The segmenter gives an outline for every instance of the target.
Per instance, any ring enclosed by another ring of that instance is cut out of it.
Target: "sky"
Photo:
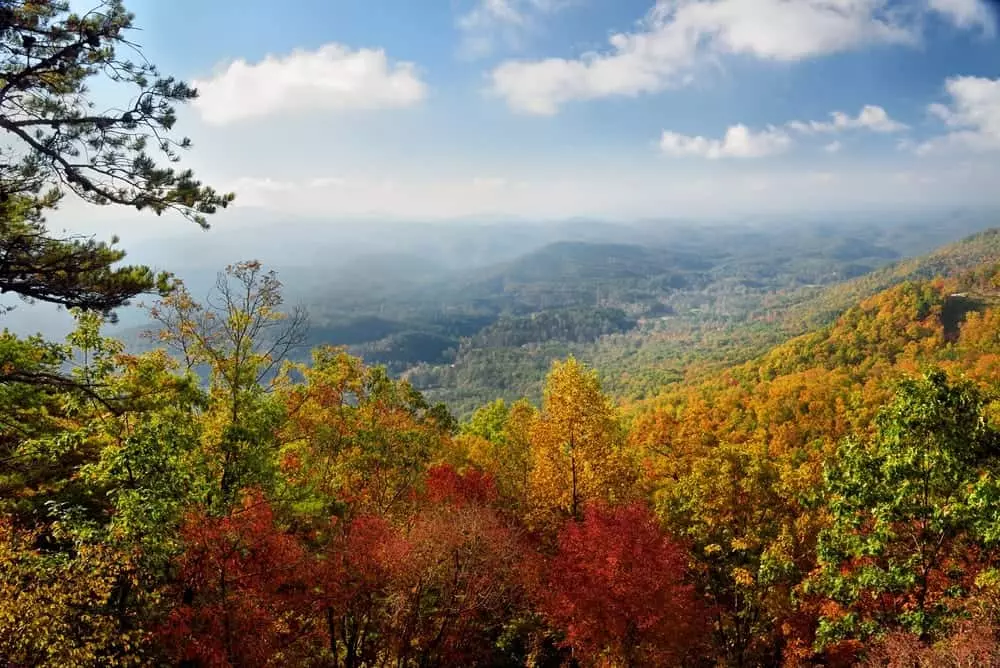
[[[271,0],[127,0],[139,30],[131,37],[162,71],[194,83],[201,97],[180,111],[177,128],[195,143],[182,162],[212,186],[237,192],[236,205],[216,222],[232,231],[260,220],[305,217],[334,221],[383,218],[424,220],[690,217],[907,206],[1000,203],[1000,43],[993,4],[980,0],[306,0],[284,3]],[[136,236],[135,211],[81,210],[70,203],[58,218]],[[186,223],[165,217],[138,228],[154,238]]]

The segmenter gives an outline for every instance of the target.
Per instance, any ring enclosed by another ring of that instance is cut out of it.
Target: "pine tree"
[[[0,6],[0,125],[6,139],[0,153],[0,293],[14,293],[24,298],[108,313],[138,294],[168,288],[168,277],[141,266],[112,267],[126,256],[113,238],[108,244],[88,237],[58,237],[47,228],[44,213],[55,209],[67,191],[94,205],[118,205],[156,212],[174,211],[207,228],[206,217],[231,203],[233,194],[221,194],[197,181],[192,172],[171,167],[191,144],[188,139],[170,137],[176,118],[174,106],[196,98],[195,89],[161,73],[143,59],[131,60],[121,55],[126,50],[138,53],[129,36],[134,20],[119,0],[106,0],[84,16],[69,11],[69,3],[58,0],[5,0]],[[131,104],[98,112],[89,94],[92,83],[110,83]],[[161,153],[159,162],[153,157],[153,147]]]

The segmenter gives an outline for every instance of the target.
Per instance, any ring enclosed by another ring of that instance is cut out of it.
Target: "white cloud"
[[[659,0],[635,32],[613,34],[608,51],[587,53],[575,59],[557,58],[535,61],[508,61],[499,65],[491,74],[493,91],[504,98],[512,109],[525,113],[551,115],[567,102],[612,96],[634,96],[688,83],[701,57],[722,54],[743,54],[766,60],[795,61],[854,49],[873,44],[912,44],[920,40],[916,10],[903,10],[888,0]]]
[[[934,138],[915,147],[917,154],[923,154],[948,149],[961,149],[975,151],[989,151],[1000,150],[1000,80],[968,76],[960,76],[947,79],[945,88],[952,101],[948,105],[937,103],[929,105],[928,111],[952,129],[946,135]]]
[[[488,55],[500,47],[515,49],[521,48],[527,34],[537,30],[539,17],[554,13],[570,4],[573,0],[476,0],[475,4],[469,11],[458,18],[457,26],[462,34],[459,50],[462,55],[474,58]]]
[[[822,171],[812,171],[807,173],[808,177],[813,183],[827,185],[835,183],[840,179],[840,175],[834,172]]]
[[[731,158],[761,158],[785,152],[791,144],[791,138],[781,130],[771,127],[756,134],[742,124],[729,127],[723,139],[709,139],[702,136],[689,136],[667,131],[663,132],[660,141],[660,149],[667,155],[678,157],[690,156],[712,159]]]
[[[722,139],[711,139],[701,136],[688,136],[669,131],[663,131],[660,141],[660,148],[665,154],[673,156],[695,156],[713,159],[729,157],[756,158],[771,156],[784,152],[792,145],[792,140],[785,128],[802,134],[833,133],[856,129],[863,129],[880,133],[891,133],[906,130],[909,126],[892,119],[882,107],[866,104],[855,117],[840,111],[831,112],[831,121],[791,121],[782,128],[771,126],[760,132],[755,133],[742,124],[730,126]],[[834,141],[822,147],[827,153],[836,153],[842,149],[841,141]]]
[[[412,63],[403,62],[392,64],[383,50],[368,49],[352,50],[339,44],[328,44],[314,51],[298,50],[284,56],[269,55],[262,61],[251,64],[242,59],[234,61],[213,77],[193,82],[201,96],[192,104],[206,123],[216,125],[306,110],[341,111],[414,106],[426,96],[426,87]]]
[[[989,8],[983,0],[928,0],[928,7],[932,10],[939,13],[949,20],[957,27],[965,29],[979,27],[991,35],[995,28],[994,19]]]
[[[908,186],[926,186],[935,184],[939,181],[934,175],[910,170],[896,171],[892,175],[893,181]]]
[[[885,133],[899,132],[908,129],[906,125],[892,119],[882,107],[874,105],[865,105],[855,118],[841,111],[832,111],[830,121],[811,121],[807,122],[795,121],[788,123],[788,127],[801,133],[830,133],[853,129],[866,129],[874,132]]]

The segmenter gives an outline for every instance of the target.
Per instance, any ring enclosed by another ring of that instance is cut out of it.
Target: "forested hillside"
[[[290,300],[303,305],[310,313],[309,345],[342,345],[371,364],[382,364],[461,416],[496,397],[541,399],[540,387],[551,362],[571,354],[597,368],[603,383],[617,395],[638,399],[652,394],[663,382],[746,360],[795,334],[828,322],[852,303],[909,276],[929,277],[945,268],[959,269],[994,256],[995,237],[976,237],[929,257],[922,256],[944,243],[993,226],[1000,211],[915,212],[909,221],[882,215],[845,220],[836,226],[811,219],[773,221],[756,227],[735,223],[712,226],[681,221],[598,225],[584,220],[573,226],[539,224],[524,234],[513,233],[494,253],[475,249],[501,236],[492,226],[477,226],[458,235],[473,251],[461,262],[436,258],[451,251],[427,249],[427,257],[338,249],[332,267],[318,266],[312,271],[278,269]],[[215,269],[186,275],[189,290],[202,295],[214,283]],[[144,349],[141,334],[156,324],[148,323],[119,332],[134,350]],[[440,229],[426,227],[427,236],[448,248]],[[515,257],[500,262],[492,261],[507,253]],[[129,320],[149,320],[132,313]]]
[[[857,254],[875,254],[870,245],[851,237],[828,246],[833,233],[821,235],[827,249],[810,257],[808,238],[785,243],[801,244],[793,261],[783,255],[789,251],[746,244],[740,252],[744,259],[734,260],[728,245],[722,233],[714,247],[705,246],[684,260],[671,254],[632,247],[559,246],[557,258],[572,254],[575,262],[559,264],[549,248],[534,269],[532,293],[541,295],[553,305],[542,313],[538,304],[520,307],[530,315],[503,315],[482,330],[452,343],[436,366],[433,359],[404,371],[404,377],[463,416],[491,397],[539,399],[540,382],[552,361],[571,354],[597,368],[603,383],[616,395],[635,399],[649,396],[665,383],[693,378],[754,357],[792,336],[827,323],[853,304],[899,282],[967,269],[1000,256],[1000,238],[995,230],[977,234],[924,256],[894,262],[870,273],[843,281],[851,273],[836,256],[841,243],[857,243]],[[508,281],[494,287],[494,298],[522,293],[524,284]],[[887,249],[867,259],[871,267],[885,265]],[[785,232],[778,230],[763,238],[774,243]],[[896,228],[875,228],[868,233],[888,235]],[[572,290],[576,303],[554,290]],[[359,347],[353,350],[369,359],[368,348]],[[925,225],[915,223],[911,229],[918,235]],[[590,281],[579,278],[584,266]],[[386,363],[385,356],[371,358]]]
[[[583,665],[841,665],[899,655],[946,661],[969,655],[988,665],[1000,657],[994,635],[996,538],[1000,535],[1000,441],[995,390],[1000,360],[1000,264],[993,262],[939,279],[907,281],[852,306],[832,324],[791,340],[753,361],[673,387],[643,403],[619,405],[601,391],[596,374],[572,358],[551,368],[541,404],[493,402],[459,425],[442,405],[431,405],[411,386],[335,348],[318,348],[308,364],[291,363],[267,373],[301,337],[297,317],[282,317],[280,285],[255,263],[231,267],[214,307],[197,303],[181,286],[157,304],[161,349],[134,356],[98,333],[99,317],[81,314],[79,332],[31,367],[36,377],[56,377],[60,359],[80,360],[72,375],[82,389],[4,383],[17,432],[8,431],[2,490],[5,535],[0,653],[14,663],[66,665],[192,661],[197,665],[379,665],[387,656],[403,665],[559,665],[570,658]],[[209,370],[205,389],[190,374],[200,364]]]

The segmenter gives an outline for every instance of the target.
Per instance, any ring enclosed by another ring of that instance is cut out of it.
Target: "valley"
[[[447,267],[446,263],[418,263],[416,256],[371,255],[336,272],[323,287],[289,290],[306,305],[311,317],[310,343],[342,345],[371,364],[380,364],[462,415],[494,397],[540,399],[541,382],[552,361],[572,354],[597,368],[606,387],[622,399],[639,399],[657,393],[662,385],[748,359],[805,330],[828,322],[851,303],[905,279],[926,278],[951,266],[968,266],[988,258],[998,249],[994,236],[970,241],[921,259],[910,259],[994,225],[998,212],[975,211],[915,214],[911,220],[894,218],[824,223],[809,218],[766,225],[729,223],[710,226],[667,222],[625,225],[538,226],[534,231],[535,248],[506,261],[456,269],[415,271],[415,266]],[[545,235],[571,235],[589,240],[543,241]],[[492,229],[481,229],[478,247],[489,247]]]

